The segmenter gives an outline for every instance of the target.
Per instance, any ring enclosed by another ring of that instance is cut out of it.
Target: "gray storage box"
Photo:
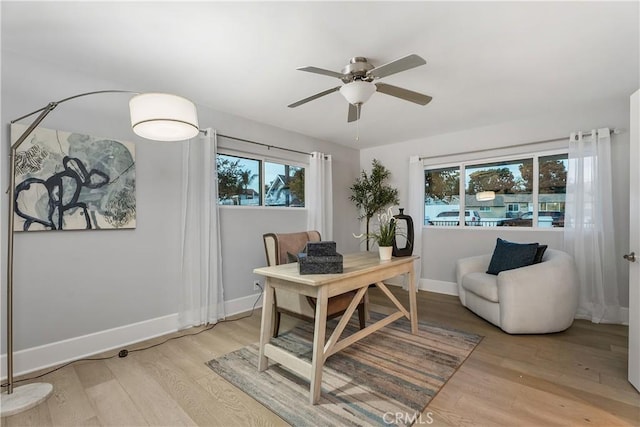
[[[306,244],[305,252],[298,254],[299,273],[302,275],[309,274],[334,274],[343,272],[343,256],[336,252],[336,242],[332,241],[322,241],[320,242],[310,242]]]

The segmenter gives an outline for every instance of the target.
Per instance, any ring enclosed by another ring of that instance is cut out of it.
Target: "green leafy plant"
[[[382,212],[387,206],[399,203],[398,194],[398,190],[385,183],[391,177],[391,172],[382,165],[378,160],[373,159],[372,164],[372,169],[370,174],[363,170],[361,174],[350,188],[352,192],[350,199],[361,212],[359,219],[366,219],[366,224],[365,235],[370,236],[370,221],[373,216]],[[367,250],[369,250],[369,239],[367,239]]]

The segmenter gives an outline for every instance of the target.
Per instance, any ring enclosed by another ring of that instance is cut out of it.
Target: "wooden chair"
[[[271,266],[295,262],[298,254],[304,250],[306,243],[320,241],[321,237],[319,231],[306,231],[293,233],[268,233],[263,235],[267,264]],[[281,315],[283,313],[305,320],[315,322],[315,307],[316,299],[281,289],[276,289],[274,300],[274,324],[273,337],[278,337]],[[351,291],[346,293],[329,298],[327,312],[328,319],[342,315],[352,301],[356,291]],[[364,300],[358,306],[358,313],[360,328],[364,329],[366,325],[365,306]]]

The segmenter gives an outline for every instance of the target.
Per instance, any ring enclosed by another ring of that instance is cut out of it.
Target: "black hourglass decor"
[[[414,229],[412,217],[403,213],[404,209],[400,207],[399,214],[393,216],[395,217],[397,229],[404,230],[406,234],[406,243],[404,247],[398,248],[396,239],[394,239],[392,253],[394,257],[401,257],[408,256],[412,255],[414,239]]]

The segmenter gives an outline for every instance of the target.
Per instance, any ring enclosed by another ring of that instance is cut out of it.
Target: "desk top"
[[[333,274],[322,274],[300,275],[297,263],[283,264],[275,266],[257,268],[253,270],[254,274],[315,286],[325,285],[329,283],[343,280],[347,278],[378,270],[397,267],[420,258],[418,256],[398,257],[394,257],[390,260],[386,261],[380,261],[378,253],[372,252],[359,252],[343,255],[343,273]]]

